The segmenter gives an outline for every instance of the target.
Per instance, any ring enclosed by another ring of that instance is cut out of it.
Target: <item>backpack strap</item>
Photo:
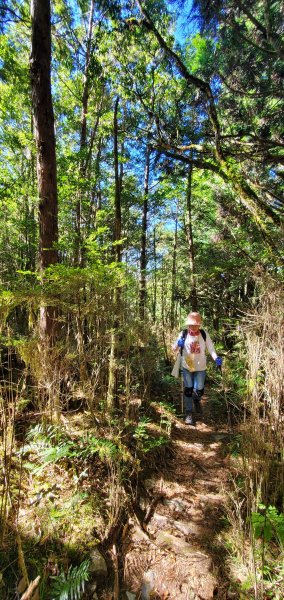
[[[205,333],[204,329],[200,329],[200,333],[204,341],[206,342],[206,331]],[[184,341],[188,333],[188,329],[186,329],[182,331],[182,338]]]
[[[185,339],[188,333],[188,329],[184,329],[182,332],[182,336],[181,338],[184,342],[185,340]],[[181,346],[180,351],[181,357],[183,353],[183,346],[182,348]]]

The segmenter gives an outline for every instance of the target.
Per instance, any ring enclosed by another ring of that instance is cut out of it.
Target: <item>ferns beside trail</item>
[[[37,425],[29,431],[27,435],[27,439],[30,443],[24,446],[21,452],[25,454],[32,452],[36,453],[41,464],[33,469],[34,473],[40,472],[49,464],[55,463],[64,458],[77,459],[82,460],[90,458],[96,453],[103,462],[107,462],[113,460],[130,460],[131,457],[127,448],[120,444],[119,446],[108,439],[98,438],[94,436],[90,436],[86,439],[71,440],[54,426],[49,426],[45,431],[42,425]]]
[[[63,570],[59,575],[52,578],[54,581],[50,593],[50,600],[79,600],[85,588],[85,582],[88,581],[89,575],[88,573],[90,562],[89,560],[84,560],[79,566],[69,567],[67,574],[65,574]]]

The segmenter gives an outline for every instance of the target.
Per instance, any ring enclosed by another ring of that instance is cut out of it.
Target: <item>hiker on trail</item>
[[[200,402],[204,392],[204,388],[206,373],[206,347],[211,355],[217,366],[222,366],[222,359],[218,357],[211,339],[207,331],[201,328],[202,319],[200,314],[196,312],[190,312],[185,323],[188,328],[181,332],[173,347],[174,350],[180,350],[181,356],[181,364],[184,386],[185,423],[194,426],[193,407],[196,413],[201,414],[202,412]]]

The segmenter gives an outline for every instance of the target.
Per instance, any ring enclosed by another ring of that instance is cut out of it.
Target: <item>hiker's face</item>
[[[193,332],[197,332],[199,329],[199,325],[189,325],[188,329]]]

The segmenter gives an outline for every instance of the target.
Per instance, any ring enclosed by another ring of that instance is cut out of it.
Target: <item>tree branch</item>
[[[176,152],[169,151],[164,145],[156,144],[158,145],[152,145],[152,148],[157,151],[172,159],[177,160],[186,164],[194,166],[199,169],[209,170],[221,176],[228,183],[229,179],[226,174],[219,166],[209,162],[192,158],[186,155],[180,154]]]
[[[241,199],[244,205],[250,212],[255,222],[258,226],[270,248],[276,249],[268,233],[266,222],[267,218],[274,223],[280,225],[280,221],[279,217],[256,193],[239,170],[237,165],[232,165],[225,157],[221,145],[221,138],[220,127],[214,99],[210,85],[206,82],[190,73],[180,57],[166,42],[155,26],[147,11],[142,5],[140,0],[136,1],[144,18],[142,23],[148,30],[154,34],[160,45],[165,51],[168,56],[172,58],[180,74],[189,84],[193,85],[197,88],[204,94],[208,101],[208,114],[215,136],[215,148],[216,154],[215,158],[219,162],[219,166],[209,164],[208,168],[218,173],[225,181],[230,182],[234,190]],[[170,152],[169,156],[188,163],[188,158],[183,157]],[[138,21],[132,18],[131,22],[139,25]],[[199,162],[199,168],[204,168],[204,162],[201,167]],[[166,153],[162,147],[162,152]]]
[[[12,19],[5,19],[5,13],[10,13],[13,18],[25,24],[30,26],[30,21],[26,19],[25,19],[19,15],[12,9],[6,6],[8,5],[4,4],[1,3],[0,6],[0,11],[3,11],[4,16],[0,20],[1,23],[4,23],[9,21]]]
[[[208,102],[208,113],[215,136],[215,140],[216,152],[219,159],[223,161],[223,155],[220,138],[220,127],[213,95],[210,85],[198,77],[191,74],[179,56],[167,43],[155,26],[147,11],[141,4],[140,0],[136,0],[137,3],[144,18],[142,22],[145,27],[154,34],[160,45],[173,60],[179,72],[189,84],[193,85],[199,89],[205,96]]]

